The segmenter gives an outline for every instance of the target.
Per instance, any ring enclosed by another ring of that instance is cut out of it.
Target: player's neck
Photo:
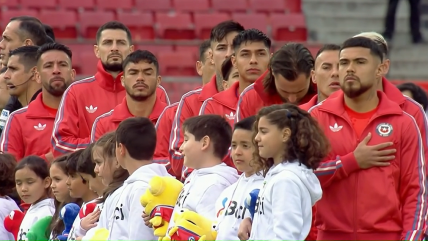
[[[42,100],[44,104],[45,105],[53,109],[58,109],[61,99],[62,96],[55,96],[49,93],[46,89],[42,89]]]
[[[239,96],[244,90],[246,88],[250,85],[252,84],[252,82],[247,80],[244,80],[240,78],[239,81],[239,85],[238,92]]]
[[[21,104],[24,107],[28,105],[34,95],[40,88],[40,86],[36,85],[29,84],[27,88],[28,89],[24,91],[22,95],[18,96],[18,100]]]
[[[379,98],[377,95],[377,91],[369,90],[357,97],[351,98],[350,98],[345,95],[344,94],[344,99],[346,106],[350,108],[352,110],[359,113],[365,113],[373,110],[378,106],[379,102]]]
[[[154,107],[156,100],[156,92],[153,93],[153,94],[146,99],[142,101],[137,101],[131,98],[131,96],[127,95],[126,96],[127,106],[129,111],[133,116],[138,117],[148,117],[151,113]]]

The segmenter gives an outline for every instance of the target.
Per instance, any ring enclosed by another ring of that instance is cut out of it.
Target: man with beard
[[[113,110],[100,116],[96,119],[92,128],[91,138],[91,142],[95,142],[97,140],[103,135],[108,132],[116,130],[120,123],[127,118],[136,117],[145,117],[150,119],[155,126],[160,115],[167,104],[163,102],[156,94],[156,89],[162,77],[159,74],[159,64],[155,56],[150,52],[146,50],[138,50],[127,56],[123,63],[124,74],[121,77],[122,84],[126,91],[126,95],[121,104],[117,105]]]
[[[121,82],[123,59],[134,51],[130,30],[123,24],[117,21],[113,21],[105,24],[99,28],[96,37],[97,44],[94,47],[95,55],[100,59],[97,66],[98,71],[94,76],[75,82],[66,91],[60,105],[53,130],[51,142],[55,157],[67,153],[72,152],[78,149],[84,149],[89,145],[92,125],[97,117],[111,110],[122,101],[125,96],[125,90]],[[160,98],[167,99],[166,94],[160,85],[156,90]]]
[[[416,122],[411,115],[403,111],[397,103],[388,99],[384,93],[378,90],[378,85],[384,70],[382,49],[373,41],[364,37],[355,37],[345,41],[341,48],[339,58],[339,80],[342,91],[309,110],[324,130],[331,143],[331,151],[327,159],[315,171],[323,188],[323,197],[317,204],[316,224],[318,228],[318,240],[422,240],[427,210],[426,169],[424,159],[422,139]]]
[[[42,87],[42,92],[38,95],[36,99],[27,106],[11,114],[6,124],[5,129],[2,135],[0,145],[1,151],[12,154],[19,160],[28,155],[37,155],[42,157],[49,161],[53,160],[50,143],[50,136],[52,132],[55,117],[63,94],[74,78],[74,73],[71,62],[72,54],[69,48],[63,45],[56,43],[52,43],[41,46],[31,57],[36,67],[32,68],[36,80]],[[15,55],[12,51],[8,64],[8,68],[13,68],[13,71],[19,71],[20,65],[12,65]]]

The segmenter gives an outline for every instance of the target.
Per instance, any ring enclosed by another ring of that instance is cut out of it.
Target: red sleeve
[[[213,114],[217,114],[219,113],[215,113],[214,109],[212,107],[212,103],[213,99],[212,98],[208,98],[210,99],[205,100],[200,109],[199,114],[200,115]]]
[[[55,120],[53,132],[51,140],[52,145],[53,149],[53,153],[54,157],[56,157],[68,153],[73,152],[79,149],[85,149],[89,144],[90,140],[90,136],[83,138],[78,138],[79,134],[79,119],[77,101],[75,96],[73,92],[73,84],[65,92],[62,98]]]
[[[172,120],[171,116],[173,116],[174,106],[170,106],[165,108],[159,117],[155,126],[157,134],[157,140],[155,152],[154,157],[154,161],[158,163],[165,164],[169,163],[169,142],[171,133],[172,125]]]
[[[103,126],[103,124],[102,119],[106,117],[106,115],[110,116],[112,112],[111,111],[107,113],[96,118],[92,127],[91,132],[91,137],[90,142],[93,143],[97,141],[100,137],[106,133],[105,129]]]
[[[168,105],[170,105],[170,102],[169,97],[166,91],[163,86],[160,85],[157,87],[159,91],[157,91],[157,95],[158,93],[159,95],[160,100],[167,104]]]
[[[240,121],[243,119],[251,116],[255,114],[254,113],[250,113],[252,109],[254,109],[253,105],[252,107],[251,99],[249,98],[248,97],[249,90],[253,89],[253,85],[250,85],[242,92],[239,98],[236,111],[235,118],[235,123],[239,122]]]
[[[1,144],[0,149],[2,152],[12,154],[16,158],[18,162],[25,156],[25,152],[24,147],[22,129],[16,114],[20,112],[13,112],[9,117],[5,125],[4,130],[1,136]]]
[[[424,156],[426,163],[428,160],[428,122],[426,114],[422,106],[410,98],[407,97],[405,98],[411,102],[408,104],[413,104],[415,111],[412,111],[412,113],[410,113],[414,118],[417,124],[421,134],[422,141],[424,148]]]
[[[352,173],[356,171],[361,170],[357,162],[353,152],[352,152],[342,156],[334,156],[330,154],[325,160],[321,162],[320,166],[315,170],[315,174],[316,174],[321,184],[322,188],[326,188],[334,181],[340,180],[348,177]],[[317,109],[313,109],[309,112],[314,118],[318,120],[320,118],[318,117],[319,113]]]
[[[401,139],[399,149],[400,174],[399,187],[400,205],[402,213],[403,226],[402,228],[403,232],[401,236],[401,240],[422,240],[424,232],[427,212],[427,207],[426,170],[424,156],[422,139],[415,120],[409,115],[405,113],[407,115],[412,119],[406,128],[402,128]]]
[[[313,241],[317,240],[317,234],[318,230],[316,226],[315,225],[316,209],[316,208],[314,205],[312,208],[312,221],[311,228],[307,237],[305,240],[306,241]]]

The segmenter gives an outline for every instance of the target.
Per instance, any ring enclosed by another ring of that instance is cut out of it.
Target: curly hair
[[[290,128],[291,133],[290,137],[284,144],[284,148],[285,148],[283,160],[290,162],[298,161],[300,164],[304,164],[307,168],[315,170],[323,159],[328,155],[330,147],[329,141],[315,119],[307,112],[292,104],[284,104],[280,105],[274,105],[262,108],[258,113],[256,121],[254,125],[254,135],[258,134],[258,124],[260,119],[264,117],[273,125],[277,126],[280,129]],[[256,148],[254,162],[263,172],[266,176],[267,171],[272,167],[274,163],[272,158],[261,158]],[[254,140],[256,146],[257,146],[255,139]]]
[[[3,196],[8,195],[12,193],[15,187],[15,183],[14,172],[17,162],[14,156],[10,154],[5,153],[1,153],[0,156],[0,184],[1,182],[0,189],[0,196]]]

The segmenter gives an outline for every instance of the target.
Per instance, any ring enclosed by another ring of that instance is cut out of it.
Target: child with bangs
[[[12,198],[7,195],[12,193],[15,187],[14,171],[17,164],[17,162],[13,155],[8,154],[4,153],[0,153],[0,184],[1,182],[0,189],[0,240],[14,240],[14,236],[10,233],[4,228],[4,221],[7,216],[14,210],[18,210],[20,209],[16,203]]]

